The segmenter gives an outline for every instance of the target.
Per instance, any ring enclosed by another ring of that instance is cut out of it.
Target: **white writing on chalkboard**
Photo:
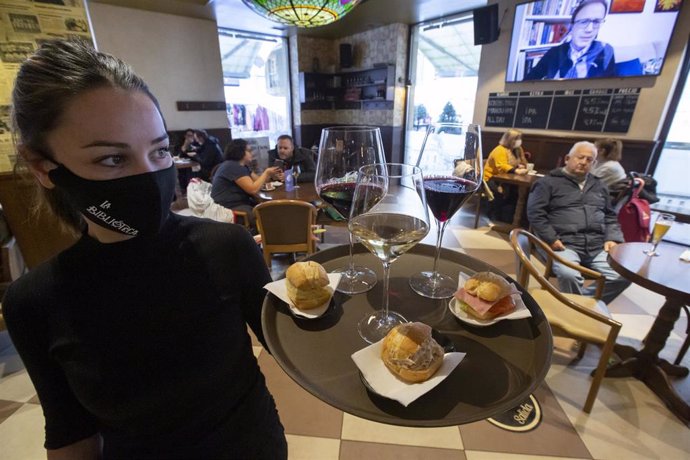
[[[640,92],[640,88],[569,90],[490,93],[487,109],[486,127],[515,127],[537,129],[549,129],[623,133],[628,131],[636,106]]]

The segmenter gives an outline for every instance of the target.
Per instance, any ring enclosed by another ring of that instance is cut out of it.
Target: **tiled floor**
[[[254,348],[275,398],[288,438],[290,459],[301,459],[465,459],[470,460],[554,458],[585,459],[690,459],[690,433],[643,384],[632,378],[604,379],[591,415],[580,411],[590,384],[589,372],[595,367],[599,351],[591,346],[584,358],[575,365],[571,365],[574,343],[557,337],[552,365],[545,382],[534,394],[542,405],[543,421],[534,431],[523,433],[510,433],[483,421],[457,427],[416,429],[382,425],[346,414],[323,403],[296,385],[260,347]],[[43,418],[31,384],[4,331],[0,332],[0,460],[45,458],[43,447]],[[514,273],[512,252],[505,236],[491,231],[486,222],[478,230],[470,229],[474,217],[461,212],[446,232],[443,246],[460,250],[494,265],[509,274]],[[624,323],[621,340],[636,344],[642,340],[663,300],[660,296],[633,285],[609,306],[615,318]],[[661,356],[672,360],[685,337],[686,318],[683,314]],[[345,235],[344,230],[330,227],[326,233],[326,244],[342,241]],[[690,400],[690,377],[674,381],[686,400]],[[277,260],[273,266],[273,277],[280,278],[288,262],[286,258]],[[690,366],[690,355],[683,364]]]

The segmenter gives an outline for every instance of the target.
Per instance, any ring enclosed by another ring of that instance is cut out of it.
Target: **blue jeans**
[[[556,252],[560,257],[596,271],[604,275],[606,279],[601,300],[608,304],[624,290],[630,285],[630,281],[623,278],[614,270],[610,267],[607,261],[607,253],[602,250],[593,257],[582,256],[576,252],[570,249]],[[558,279],[559,287],[561,292],[578,294],[588,296],[593,296],[597,286],[593,284],[583,289],[584,278],[579,271],[572,269],[554,261],[553,270]]]

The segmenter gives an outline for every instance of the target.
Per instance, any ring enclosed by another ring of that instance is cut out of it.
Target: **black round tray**
[[[552,350],[551,330],[541,310],[529,294],[523,292],[523,300],[533,316],[529,319],[504,320],[487,327],[474,327],[461,322],[448,309],[448,299],[436,300],[424,298],[413,292],[408,283],[409,276],[423,269],[431,269],[435,248],[428,245],[417,245],[393,264],[391,270],[390,309],[399,312],[410,321],[421,321],[433,327],[452,341],[456,350],[467,354],[455,370],[439,385],[406,407],[394,401],[369,392],[361,380],[358,369],[350,356],[367,345],[358,334],[357,323],[365,314],[380,308],[382,296],[382,263],[358,243],[354,248],[356,264],[373,268],[379,274],[379,283],[368,293],[350,296],[336,292],[328,311],[320,318],[311,320],[293,317],[284,303],[270,293],[265,298],[262,315],[264,334],[273,357],[294,381],[321,400],[348,413],[370,420],[396,425],[428,427],[457,425],[484,419],[508,410],[527,397],[543,380],[549,367]],[[479,271],[492,271],[513,280],[496,268],[459,252],[442,249],[439,271],[457,277],[460,270],[470,275]],[[320,262],[329,272],[348,263],[348,246],[339,246],[313,254],[309,259]]]

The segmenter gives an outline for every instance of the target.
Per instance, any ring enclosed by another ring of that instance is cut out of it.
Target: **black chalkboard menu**
[[[623,89],[618,89],[612,98],[604,130],[608,132],[618,132],[623,133],[627,132],[639,97],[640,88],[627,88]]]
[[[608,109],[611,101],[611,94],[613,90],[609,89],[600,89],[596,90],[583,90],[575,124],[575,130],[580,131],[602,131],[608,113]]]
[[[576,113],[579,106],[582,90],[557,90],[555,93],[547,128],[557,130],[572,130],[574,125]]]
[[[547,129],[627,133],[639,96],[640,88],[620,88],[614,89],[564,90],[490,93],[485,127],[513,127],[537,129]]]
[[[487,110],[486,126],[493,127],[512,127],[513,125],[518,94],[517,92],[504,93],[491,93]]]
[[[544,129],[546,128],[553,98],[553,91],[532,91],[528,92],[520,92],[514,126],[522,128]]]

